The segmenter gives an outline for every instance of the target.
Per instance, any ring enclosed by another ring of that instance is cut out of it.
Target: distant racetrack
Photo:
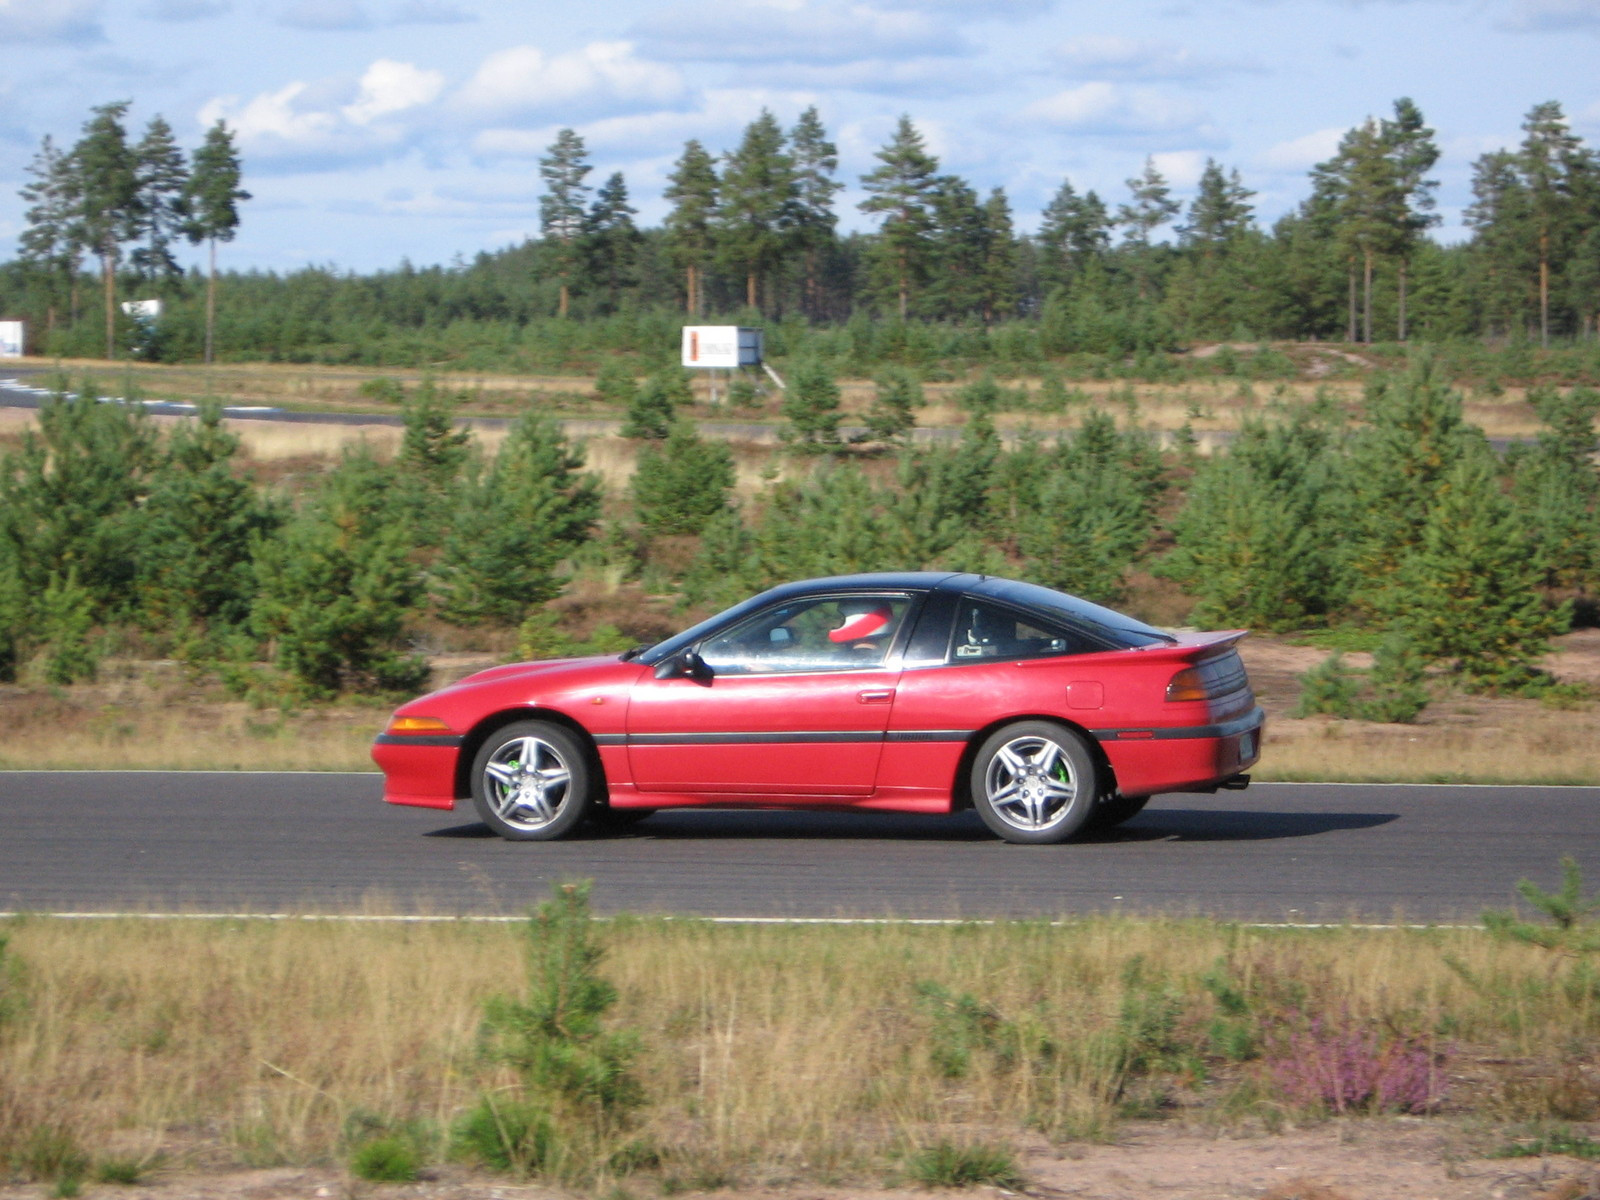
[[[0,909],[42,911],[355,911],[512,914],[544,896],[552,881],[592,877],[599,910],[756,917],[1047,917],[1093,912],[1200,914],[1263,921],[1474,920],[1484,907],[1505,907],[1522,876],[1554,887],[1562,854],[1572,854],[1600,885],[1600,789],[1266,784],[1241,793],[1161,797],[1121,830],[1061,846],[1011,846],[993,840],[970,813],[953,818],[792,812],[685,812],[656,814],[625,834],[550,843],[507,843],[491,837],[465,804],[453,813],[385,806],[377,775],[0,772]]]

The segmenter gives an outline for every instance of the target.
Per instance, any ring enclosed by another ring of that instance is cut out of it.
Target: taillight
[[[1209,698],[1208,690],[1200,669],[1190,666],[1180,671],[1173,676],[1166,689],[1166,701],[1203,701]]]

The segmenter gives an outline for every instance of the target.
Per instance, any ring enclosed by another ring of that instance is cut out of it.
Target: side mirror
[[[654,669],[655,678],[660,679],[682,678],[709,682],[713,675],[711,668],[695,650],[684,650],[661,661]]]

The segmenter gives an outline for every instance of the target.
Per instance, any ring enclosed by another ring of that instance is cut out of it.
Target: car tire
[[[1139,814],[1147,806],[1150,796],[1126,796],[1115,794],[1104,799],[1093,809],[1083,827],[1084,831],[1098,831],[1116,828]]]
[[[987,828],[1005,841],[1023,844],[1049,844],[1067,840],[1085,824],[1094,808],[1099,789],[1099,773],[1092,755],[1079,736],[1062,726],[1046,721],[1021,721],[1002,727],[983,741],[973,761],[969,779],[974,805]]]
[[[471,777],[472,798],[481,820],[500,837],[510,840],[554,840],[571,832],[593,809],[598,774],[578,737],[562,726],[544,721],[524,721],[510,724],[495,732],[481,747],[474,759]]]

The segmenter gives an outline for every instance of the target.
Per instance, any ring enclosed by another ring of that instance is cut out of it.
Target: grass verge
[[[1586,1147],[1600,1103],[1593,1062],[1571,1058],[1600,1031],[1600,978],[1587,962],[1469,929],[1268,931],[1206,921],[1096,919],[983,926],[745,927],[621,918],[597,924],[601,974],[618,995],[606,1025],[628,1033],[642,1098],[621,1144],[572,1175],[600,1191],[628,1175],[668,1192],[710,1180],[757,1185],[813,1180],[912,1178],[927,1185],[1018,1184],[1019,1146],[1113,1139],[1124,1121],[1158,1116],[1204,1129],[1270,1129],[1336,1112],[1406,1111],[1476,1121],[1486,1149],[1507,1144]],[[208,1166],[346,1163],[363,1179],[402,1178],[446,1158],[465,1117],[486,1107],[570,1142],[546,1111],[523,1111],[528,1066],[483,1052],[485,999],[527,989],[525,930],[511,925],[29,920],[8,923],[7,1018],[0,1032],[0,1173],[48,1181],[116,1177],[126,1161]]]

